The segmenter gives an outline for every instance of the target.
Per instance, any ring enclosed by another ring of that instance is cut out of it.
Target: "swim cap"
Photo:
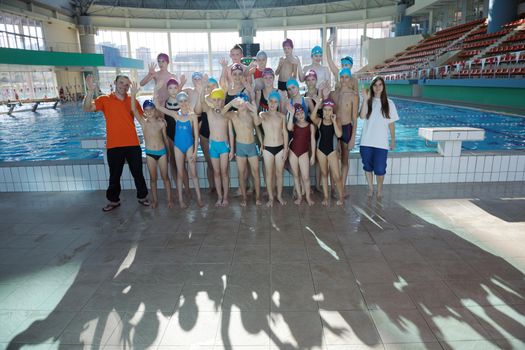
[[[328,98],[322,101],[324,102],[322,104],[324,108],[326,106],[335,107],[335,103],[332,98]]]
[[[311,76],[315,78],[317,81],[317,74],[315,70],[310,69],[310,71],[309,69],[305,75],[305,79]]]
[[[171,86],[169,85],[174,85],[178,86],[179,84],[177,80],[172,78],[173,79],[169,79],[167,82],[167,87]]]
[[[232,73],[237,70],[240,70],[242,73],[244,70],[242,65],[240,65],[242,64],[236,63],[231,66],[231,71]]]
[[[291,87],[289,86],[294,85],[298,88],[299,88],[299,84],[296,79],[291,78],[287,81],[286,86],[286,88]]]
[[[347,75],[348,77],[352,77],[351,72],[349,68],[342,68],[339,72],[339,76],[342,77],[340,76]]]
[[[278,100],[276,101],[280,102],[280,98],[281,98],[280,94],[276,91],[272,91],[269,96],[268,99],[269,100],[273,99],[274,100]]]
[[[262,72],[262,76],[265,77],[263,76],[270,75],[275,76],[275,74],[272,68],[264,68]]]
[[[178,103],[185,101],[187,101],[189,97],[187,93],[183,91],[177,94],[176,99]]]
[[[238,98],[242,98],[245,102],[249,102],[250,100],[250,96],[243,92],[240,92],[237,96]]]
[[[160,53],[159,55],[158,53],[157,60],[162,59],[168,63],[169,63],[169,57],[168,55],[164,53]]]
[[[151,108],[154,109],[155,107],[155,106],[152,100],[150,99],[144,101],[142,107],[143,109],[147,109]]]
[[[218,81],[215,79],[217,78],[211,77],[208,79],[208,83],[210,83],[218,85]]]
[[[341,58],[341,64],[348,64],[353,65],[353,61],[352,57],[348,56]]]
[[[320,54],[322,55],[323,53],[323,49],[319,46],[318,45],[314,46],[311,50],[311,56],[315,55]]]
[[[288,38],[284,40],[282,44],[283,47],[288,46],[292,48],[294,47],[293,42],[291,39]]]
[[[203,74],[200,72],[197,71],[192,73],[192,79],[199,80],[203,78]]]
[[[223,89],[219,88],[212,90],[210,97],[213,99],[224,99],[225,97],[225,93]]]
[[[261,59],[267,59],[267,55],[266,52],[262,51],[260,51],[256,54],[256,58]]]
[[[299,111],[303,111],[304,113],[304,109],[302,105],[303,104],[295,103],[293,106],[295,110],[295,114],[296,113]]]

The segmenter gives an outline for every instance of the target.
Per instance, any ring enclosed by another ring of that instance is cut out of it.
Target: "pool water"
[[[81,111],[81,105],[69,104],[57,109],[41,109],[34,113],[29,111],[16,113],[11,116],[4,114],[0,115],[0,161],[76,160],[81,159],[103,159],[103,150],[81,149],[80,144],[81,139],[105,137],[105,122],[101,113],[88,113]],[[396,152],[432,152],[436,150],[436,144],[427,145],[418,135],[418,127],[468,126],[486,129],[486,140],[479,142],[463,142],[463,150],[496,150],[525,149],[525,118],[509,116],[469,109],[397,99],[393,99],[397,107],[400,119],[396,124]],[[360,120],[357,132],[357,145],[359,144],[361,125]],[[143,133],[137,124],[139,136]],[[359,151],[357,146],[353,152]]]

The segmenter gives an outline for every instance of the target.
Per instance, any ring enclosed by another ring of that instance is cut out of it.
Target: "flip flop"
[[[138,200],[138,203],[144,206],[150,206],[150,203],[148,199],[141,199],[143,200]]]
[[[118,208],[121,204],[122,203],[118,203],[114,204],[110,203],[108,204],[104,207],[101,209],[105,212],[108,212],[114,210],[112,209]]]

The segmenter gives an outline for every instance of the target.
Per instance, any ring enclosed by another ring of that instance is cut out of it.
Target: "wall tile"
[[[421,158],[417,158],[417,174],[424,174],[426,169],[426,158],[424,157],[419,157]]]
[[[443,157],[437,157],[435,158],[434,167],[434,173],[441,173],[443,170]]]
[[[10,169],[12,182],[15,183],[20,181],[20,175],[18,167],[11,167]]]
[[[450,172],[451,173],[459,173],[459,171],[460,157],[452,157]]]
[[[403,184],[407,183],[408,181],[408,175],[406,174],[401,174],[400,177],[400,183]]]
[[[491,173],[483,173],[482,180],[482,182],[490,182],[491,180]]]
[[[491,156],[485,156],[484,166],[483,171],[484,173],[488,173],[491,172],[492,168],[493,158],[495,157]]]
[[[517,168],[516,171],[520,172],[524,172],[525,170],[525,156],[521,155],[518,158],[517,164]]]
[[[492,172],[490,175],[490,181],[494,182],[499,181],[499,172]]]
[[[507,177],[508,173],[509,172],[503,171],[499,173],[499,181],[507,181]]]
[[[507,179],[507,181],[515,181],[516,176],[516,172],[508,172]]]
[[[400,174],[407,174],[409,173],[410,159],[408,158],[401,158],[401,167]]]
[[[479,173],[483,172],[484,167],[484,163],[485,157],[483,156],[478,156],[476,160],[476,165],[475,172]]]
[[[412,184],[416,183],[416,175],[418,174],[409,174],[408,177],[408,183]]]
[[[14,187],[13,191],[16,192],[22,192],[22,186],[20,182],[15,182],[13,183]]]
[[[517,171],[518,160],[518,156],[516,155],[512,155],[510,158],[509,168],[508,171]]]
[[[474,174],[474,182],[481,182],[483,178],[483,173],[478,172]]]
[[[466,174],[464,173],[460,173],[458,174],[457,175],[457,182],[461,183],[466,182]]]
[[[392,174],[400,174],[401,172],[401,158],[393,158],[392,161]]]
[[[468,182],[474,182],[475,178],[475,174],[473,173],[466,173],[466,177],[465,181]]]
[[[498,172],[500,171],[502,158],[501,156],[494,156],[492,166],[491,172],[492,170],[493,174],[494,172]]]
[[[417,174],[416,179],[416,183],[424,183],[425,181],[425,175],[424,173],[422,174]]]
[[[451,173],[451,169],[452,159],[454,157],[444,157],[443,162],[443,168],[442,172],[445,173]]]
[[[525,172],[523,171],[517,171],[515,177],[515,181],[523,181],[525,178]]]
[[[477,156],[469,156],[468,159],[467,173],[472,173],[476,171]]]
[[[434,172],[434,168],[435,160],[436,157],[427,157],[426,161],[425,172],[427,174],[431,174]]]
[[[400,180],[400,175],[396,174],[395,175],[391,175],[391,183],[394,184],[399,184]]]
[[[433,183],[433,175],[432,173],[429,173],[425,174],[425,183]]]
[[[28,182],[27,170],[26,167],[17,167],[18,171],[19,181],[22,182]]]

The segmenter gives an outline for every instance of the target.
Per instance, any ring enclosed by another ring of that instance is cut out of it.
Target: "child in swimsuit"
[[[194,112],[190,109],[189,95],[185,92],[180,92],[177,96],[177,101],[180,107],[179,111],[172,111],[160,106],[155,106],[159,111],[172,117],[176,120],[174,141],[175,157],[177,165],[177,186],[179,201],[181,208],[186,208],[187,206],[183,199],[182,190],[183,173],[185,170],[185,161],[188,160],[188,166],[197,197],[197,203],[199,207],[203,206],[197,174],[196,167],[196,155],[198,144],[198,122],[197,117]]]
[[[256,60],[253,61],[249,68],[250,75],[253,76],[255,90],[257,91],[263,89],[264,87],[263,77],[263,73],[266,68],[267,64],[267,54],[263,51],[259,51],[256,55]]]
[[[154,103],[150,100],[146,100],[143,104],[143,116],[139,113],[136,107],[136,96],[139,90],[139,84],[132,84],[131,91],[131,107],[135,118],[141,126],[143,131],[147,164],[150,176],[150,183],[152,195],[152,200],[151,207],[156,208],[158,204],[157,185],[157,168],[159,168],[162,180],[167,192],[168,208],[174,207],[171,185],[168,175],[168,154],[170,151],[166,128],[166,121],[156,112]]]
[[[319,132],[319,138],[317,142],[317,149],[316,153],[317,159],[320,165],[321,171],[324,198],[322,202],[322,206],[328,206],[328,175],[330,170],[333,181],[337,188],[339,199],[336,205],[343,206],[343,187],[339,167],[339,159],[337,151],[337,138],[341,137],[342,133],[341,125],[339,120],[333,112],[335,107],[335,102],[331,99],[326,99],[322,102],[323,110],[323,116],[321,120],[317,115],[317,111],[321,103],[316,103],[315,107],[310,116],[313,123],[317,125]]]
[[[292,171],[297,192],[297,198],[294,203],[300,205],[302,201],[302,192],[304,192],[309,206],[314,204],[310,196],[310,166],[314,165],[315,161],[315,127],[310,123],[306,119],[304,108],[302,104],[296,103],[288,109],[290,113],[293,113],[294,117],[289,119],[287,125],[288,131],[292,132],[292,140],[290,146],[289,160]],[[304,191],[301,190],[301,179],[302,181],[302,187]],[[309,157],[309,149],[312,155]]]
[[[287,38],[282,44],[284,56],[279,59],[279,63],[275,73],[278,78],[278,89],[286,92],[287,85],[287,81],[292,78],[296,78],[298,74],[298,68],[300,64],[299,58],[293,54],[293,44],[292,40]]]

